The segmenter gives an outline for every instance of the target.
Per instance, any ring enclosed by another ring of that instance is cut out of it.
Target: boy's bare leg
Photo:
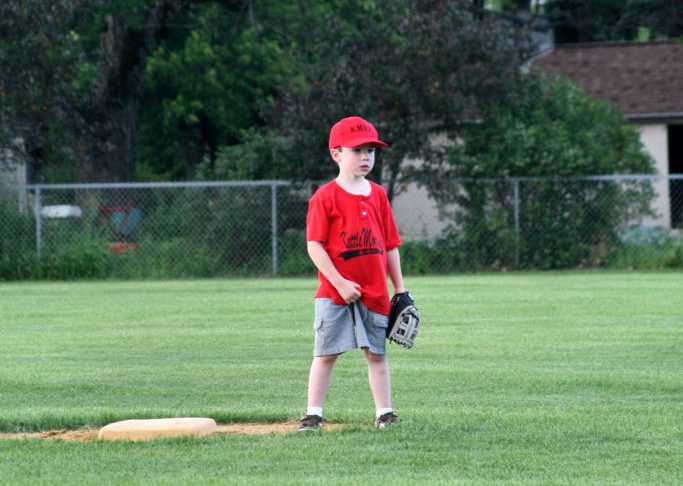
[[[363,348],[368,365],[369,381],[376,407],[378,410],[392,407],[391,394],[391,382],[388,361],[386,355],[378,355],[365,348]]]
[[[323,407],[324,402],[330,385],[332,372],[338,355],[331,355],[327,356],[318,356],[314,357],[311,367],[309,376],[308,397],[308,407]]]

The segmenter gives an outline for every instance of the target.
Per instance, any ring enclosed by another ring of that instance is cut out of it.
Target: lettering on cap
[[[347,146],[348,143],[353,143],[352,147],[356,147],[367,143],[376,145],[382,147],[387,147],[386,143],[381,141],[378,137],[378,133],[374,126],[366,120],[358,116],[354,116],[341,119],[332,127],[328,144],[330,149],[340,146]]]

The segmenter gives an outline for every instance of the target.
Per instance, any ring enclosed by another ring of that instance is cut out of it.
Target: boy
[[[374,166],[375,147],[386,147],[374,126],[361,117],[349,117],[341,120],[332,127],[329,139],[330,154],[339,167],[339,174],[333,181],[319,188],[310,200],[307,218],[307,244],[308,254],[318,269],[320,284],[315,296],[315,335],[314,358],[310,369],[307,414],[301,421],[299,431],[316,430],[323,426],[323,406],[328,390],[334,365],[338,356],[347,351],[357,348],[362,348],[368,365],[369,381],[376,408],[376,427],[383,428],[398,421],[391,404],[391,383],[385,343],[390,303],[387,280],[387,272],[396,293],[405,291],[398,248],[402,241],[384,187],[365,179]]]

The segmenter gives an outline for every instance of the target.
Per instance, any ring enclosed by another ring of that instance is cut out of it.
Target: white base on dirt
[[[217,428],[216,422],[210,418],[165,418],[161,419],[140,419],[126,420],[109,424],[100,429],[97,435],[98,439],[105,440],[150,440],[162,437],[170,437],[191,435],[198,436],[204,436],[212,434]]]

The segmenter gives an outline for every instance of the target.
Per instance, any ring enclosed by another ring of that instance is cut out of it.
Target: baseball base
[[[98,431],[97,438],[101,440],[130,440],[139,441],[150,440],[162,437],[171,437],[192,435],[197,436],[203,436],[210,435],[216,430],[217,426],[216,422],[210,418],[164,418],[162,419],[142,419],[126,420],[112,423],[105,426]]]

